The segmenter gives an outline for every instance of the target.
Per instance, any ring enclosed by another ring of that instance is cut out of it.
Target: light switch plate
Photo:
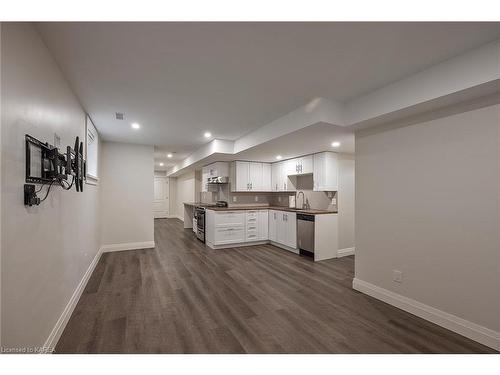
[[[281,202],[281,196],[278,196],[278,202]]]
[[[235,196],[232,197],[233,202],[236,202],[237,201],[237,197]]]
[[[254,200],[256,201],[254,202],[258,202],[259,199],[258,196],[255,196]]]

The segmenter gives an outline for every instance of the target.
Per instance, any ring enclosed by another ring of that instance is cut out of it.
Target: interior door
[[[154,218],[164,218],[168,217],[169,213],[169,181],[167,177],[158,177],[154,176],[154,189],[153,210],[153,214]]]

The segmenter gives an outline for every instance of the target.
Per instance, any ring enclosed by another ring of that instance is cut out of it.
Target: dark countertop
[[[191,206],[208,207],[215,207],[215,205],[214,203],[210,203],[194,202],[183,202],[184,205]]]
[[[287,207],[279,206],[270,206],[257,205],[253,206],[221,207],[216,207],[212,206],[206,208],[214,211],[222,211],[222,212],[226,211],[249,210],[259,210],[266,209],[283,211],[290,212],[294,212],[304,214],[316,215],[319,214],[337,214],[337,211],[329,210],[303,209],[305,210],[299,209],[292,209]]]

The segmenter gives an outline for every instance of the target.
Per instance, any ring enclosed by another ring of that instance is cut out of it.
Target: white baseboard
[[[142,242],[124,243],[114,244],[102,245],[101,247],[101,251],[104,252],[123,251],[128,250],[145,249],[154,248],[155,246],[155,242],[153,241],[145,241],[147,242]]]
[[[89,266],[70,299],[47,339],[44,344],[44,348],[50,352],[54,349],[68,322],[86,286],[88,281],[94,270],[102,254],[102,248],[100,248]]]
[[[353,247],[349,248],[339,249],[337,252],[337,257],[341,257],[353,255],[355,254],[355,247]]]
[[[417,316],[471,339],[496,350],[500,351],[500,332],[498,332],[448,313],[404,296],[359,279],[353,279],[353,289],[357,290]]]

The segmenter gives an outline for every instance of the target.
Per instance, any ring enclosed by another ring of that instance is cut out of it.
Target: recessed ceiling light
[[[162,162],[158,165],[163,166],[164,166],[164,163]]]
[[[281,155],[277,155],[276,158],[278,160],[282,159],[282,156]]]
[[[170,153],[168,153],[167,156],[168,158],[172,158],[173,155]]]
[[[138,129],[140,128],[140,124],[136,123],[132,123],[131,126],[133,129]]]
[[[337,147],[341,146],[340,145],[340,142],[332,142],[331,146],[336,148]]]
[[[209,132],[205,132],[204,135],[205,138],[210,138],[211,137],[211,133]]]

